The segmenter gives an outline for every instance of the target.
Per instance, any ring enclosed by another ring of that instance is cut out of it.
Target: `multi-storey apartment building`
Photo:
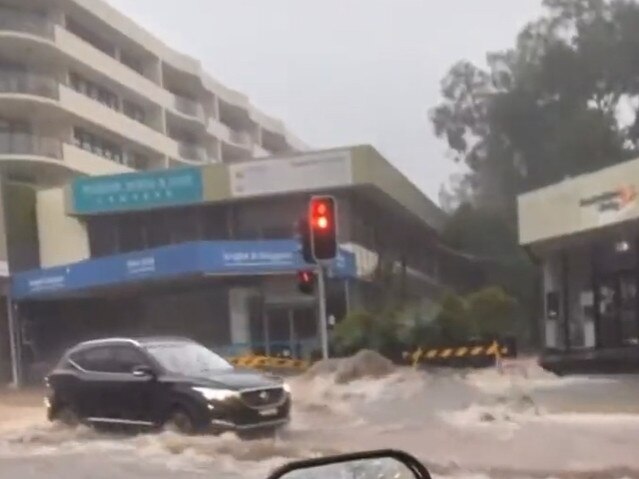
[[[36,190],[65,184],[75,176],[114,174],[137,170],[155,170],[173,167],[235,162],[247,159],[303,150],[305,145],[290,133],[280,121],[261,112],[250,103],[246,96],[221,84],[203,71],[199,62],[170,48],[102,0],[0,0],[0,315],[4,315],[10,274],[40,266],[37,226],[35,220]],[[6,347],[5,322],[0,319],[0,350]]]
[[[262,113],[250,104],[246,96],[222,85],[202,70],[199,62],[170,48],[101,0],[0,0],[0,159],[9,166],[10,176],[39,183],[58,183],[61,177],[78,174],[90,175],[215,162],[231,162],[248,158],[304,149],[304,145],[286,130],[281,122]]]

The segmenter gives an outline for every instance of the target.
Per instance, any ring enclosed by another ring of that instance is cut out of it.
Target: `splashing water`
[[[70,429],[44,423],[40,406],[4,405],[0,396],[0,417],[14,417],[0,426],[0,460],[7,469],[26,478],[55,477],[60,470],[65,478],[100,477],[88,474],[119,467],[131,477],[194,477],[263,478],[275,467],[291,460],[355,450],[394,447],[407,450],[425,461],[439,477],[454,477],[460,479],[497,479],[502,477],[541,478],[553,477],[570,479],[639,477],[639,459],[635,451],[639,428],[639,415],[634,412],[639,394],[639,378],[633,376],[612,378],[558,378],[537,369],[503,375],[493,370],[475,371],[421,371],[402,367],[380,378],[359,377],[347,382],[336,381],[334,372],[327,372],[310,377],[300,376],[291,380],[294,402],[291,424],[273,440],[242,441],[234,435],[187,437],[171,433],[131,435],[106,435],[87,428]],[[43,476],[32,472],[41,463]]]

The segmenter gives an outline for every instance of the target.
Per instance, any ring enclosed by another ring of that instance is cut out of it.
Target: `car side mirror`
[[[283,466],[273,472],[268,479],[328,479],[349,477],[350,478],[401,479],[431,479],[429,472],[421,462],[406,452],[395,450],[378,450],[317,458],[293,462]]]
[[[138,365],[133,368],[132,371],[133,376],[138,377],[154,378],[155,376],[155,371],[150,366],[146,365]]]

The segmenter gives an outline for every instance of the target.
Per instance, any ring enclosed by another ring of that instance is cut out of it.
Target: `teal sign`
[[[112,212],[161,207],[200,202],[203,198],[203,184],[200,168],[178,168],[172,169],[115,175],[79,178],[73,181],[72,185],[73,205],[75,214],[107,213]]]

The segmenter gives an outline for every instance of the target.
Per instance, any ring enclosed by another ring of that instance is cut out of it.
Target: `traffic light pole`
[[[319,325],[322,355],[322,359],[328,359],[329,355],[328,342],[328,327],[327,323],[326,300],[325,277],[325,269],[323,265],[319,264],[317,269],[318,289],[318,305]]]

